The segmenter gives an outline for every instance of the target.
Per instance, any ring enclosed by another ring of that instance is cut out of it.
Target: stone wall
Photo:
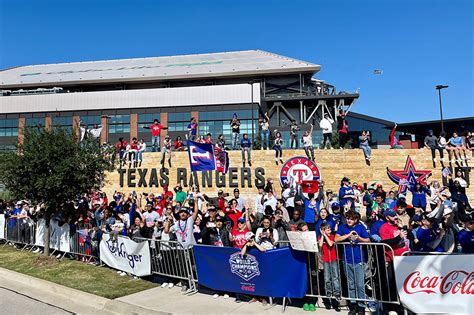
[[[403,169],[408,155],[412,157],[416,169],[431,170],[433,174],[428,181],[437,180],[442,182],[441,167],[433,168],[430,151],[423,149],[407,149],[401,150],[379,149],[373,150],[371,164],[367,165],[361,150],[354,149],[352,150],[315,150],[315,160],[326,187],[338,191],[341,178],[346,176],[358,184],[378,182],[382,183],[386,190],[395,189],[396,185],[387,177],[387,167],[391,169]],[[252,166],[243,169],[242,160],[240,151],[229,151],[230,167],[236,168],[237,180],[233,180],[232,187],[230,181],[230,174],[225,175],[225,187],[218,187],[216,180],[216,173],[212,171],[212,187],[205,187],[202,182],[202,174],[198,171],[197,176],[202,192],[207,194],[211,197],[216,196],[218,190],[222,189],[231,194],[235,186],[239,187],[243,196],[252,195],[256,192],[255,183],[258,174],[264,172],[264,177],[274,179],[276,188],[280,190],[279,178],[282,165],[275,165],[274,151],[254,150],[252,154]],[[144,153],[142,166],[135,170],[129,170],[127,166],[123,171],[122,178],[123,187],[120,186],[120,175],[118,171],[106,175],[107,183],[103,190],[108,194],[113,194],[115,190],[126,192],[130,192],[134,190],[138,193],[147,192],[161,192],[165,177],[160,176],[160,153]],[[166,170],[170,188],[177,184],[178,168],[180,169],[182,178],[184,170],[187,174],[187,182],[191,177],[187,152],[173,152],[171,169],[166,165]],[[284,161],[296,156],[305,156],[304,150],[286,150],[282,152]],[[248,186],[249,182],[247,179],[242,186],[241,179],[243,173],[250,174],[250,182],[252,187]],[[150,181],[153,182],[155,174],[159,187],[149,187]],[[474,201],[474,191],[471,187],[468,191],[469,198]],[[138,187],[141,175],[143,177],[141,182],[142,186],[146,183],[147,187]]]

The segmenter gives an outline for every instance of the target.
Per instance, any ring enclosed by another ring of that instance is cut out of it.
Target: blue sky
[[[473,85],[473,6],[470,0],[360,0],[224,1],[146,1],[142,0],[126,1],[74,0],[64,1],[0,0],[0,69],[21,65],[168,55],[254,49],[261,49],[319,64],[323,67],[317,77],[335,85],[340,90],[360,90],[361,97],[352,110],[362,113],[400,122],[439,119],[439,104],[435,84],[446,84],[451,87],[443,91],[444,114],[446,118],[474,116]],[[383,69],[383,75],[373,75],[373,69]]]

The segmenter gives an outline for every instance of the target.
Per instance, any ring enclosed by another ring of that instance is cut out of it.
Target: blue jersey
[[[342,186],[339,191],[339,202],[341,209],[350,201],[352,202],[351,208],[354,208],[354,202],[353,198],[345,198],[346,196],[350,196],[354,197],[355,196],[354,191],[352,187],[348,187]]]
[[[458,236],[459,242],[462,248],[462,253],[467,254],[474,254],[474,231],[469,231],[462,229],[464,230],[459,231]]]
[[[349,264],[357,264],[365,262],[365,256],[363,251],[362,246],[358,245],[359,241],[354,241],[352,245],[344,245],[345,257],[345,262]],[[369,238],[368,233],[365,228],[362,224],[359,223],[350,228],[345,224],[341,226],[337,232],[337,235],[343,236],[349,234],[354,230],[360,237],[365,238]]]

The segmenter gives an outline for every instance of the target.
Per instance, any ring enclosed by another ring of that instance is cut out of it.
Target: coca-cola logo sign
[[[449,294],[474,295],[474,272],[467,272],[463,270],[453,270],[443,275],[436,275],[430,276],[426,275],[422,275],[420,271],[414,271],[407,276],[403,284],[403,289],[406,294],[415,294],[419,293],[434,294]]]

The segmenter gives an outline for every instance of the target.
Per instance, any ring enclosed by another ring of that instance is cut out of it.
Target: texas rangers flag
[[[192,141],[188,140],[187,143],[191,170],[192,172],[201,171],[216,170],[216,163],[214,154],[214,150],[212,144],[203,143],[199,143]]]

